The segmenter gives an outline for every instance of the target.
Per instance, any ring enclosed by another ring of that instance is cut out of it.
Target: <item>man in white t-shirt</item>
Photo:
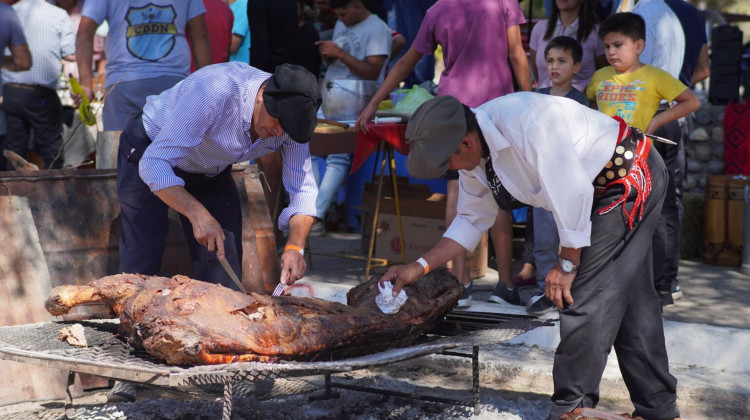
[[[368,11],[361,0],[331,0],[330,5],[338,18],[331,41],[318,41],[320,53],[328,67],[325,76],[326,81],[343,80],[374,80],[378,86],[383,81],[387,62],[391,52],[391,30],[380,18]],[[352,154],[334,154],[326,156],[326,170],[320,182],[316,208],[318,219],[323,220],[326,212],[349,170],[352,158]],[[325,232],[322,221],[317,221],[312,228],[310,236],[320,236]],[[358,115],[361,110],[352,110],[352,115]]]
[[[330,80],[349,79],[374,80],[379,84],[384,80],[385,66],[391,51],[391,32],[387,25],[379,18],[367,10],[361,0],[331,0],[330,5],[338,17],[333,36],[331,41],[318,41],[320,52],[327,64],[326,79]]]

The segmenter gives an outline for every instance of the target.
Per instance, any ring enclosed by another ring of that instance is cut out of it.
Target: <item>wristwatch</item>
[[[569,274],[574,273],[577,271],[578,267],[573,261],[566,259],[562,257],[559,257],[559,261],[561,268],[565,273]]]

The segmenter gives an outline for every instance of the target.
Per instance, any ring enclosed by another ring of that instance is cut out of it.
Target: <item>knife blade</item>
[[[232,268],[228,262],[225,257],[217,257],[222,266],[233,281],[239,288],[243,293],[248,294],[241,282]]]
[[[651,134],[644,134],[648,137],[652,138],[653,140],[661,142],[667,144],[673,145],[677,145],[677,143],[671,140],[658,136]]]
[[[272,294],[272,296],[280,296],[283,292],[286,286],[280,283],[279,283]]]

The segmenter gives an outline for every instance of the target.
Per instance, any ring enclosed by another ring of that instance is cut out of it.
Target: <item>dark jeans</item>
[[[6,113],[7,131],[4,143],[0,148],[10,150],[25,158],[28,150],[33,129],[33,149],[43,158],[46,169],[57,169],[62,167],[62,156],[54,160],[62,146],[62,106],[56,91],[51,89],[18,87],[10,84],[4,85],[3,106]]]
[[[683,186],[686,174],[686,160],[685,145],[693,124],[693,118],[692,114],[675,121],[671,122],[659,128],[654,134],[674,141],[678,145],[671,145],[656,141],[654,143],[655,148],[664,160],[669,176],[667,191],[661,214],[661,219],[654,236],[653,245],[654,277],[654,285],[657,292],[670,290],[673,282],[676,281],[679,267],[681,230],[683,215],[682,199],[683,193]]]
[[[535,247],[534,224],[534,214],[533,207],[529,206],[526,211],[527,213],[524,234],[524,244],[521,257],[522,261],[526,264],[536,265],[534,249]]]
[[[120,138],[117,173],[117,190],[121,208],[122,229],[120,241],[120,272],[155,275],[159,272],[169,230],[168,206],[151,191],[141,178],[138,171],[139,161],[146,148],[151,142],[145,131],[139,114],[130,118]],[[227,237],[225,244],[226,257],[236,274],[241,278],[242,242],[242,226],[240,197],[231,174],[231,166],[214,177],[185,172],[175,168],[175,173],[185,181],[185,189],[205,207],[224,229]],[[187,218],[180,214],[183,232],[188,246],[193,266],[193,278],[219,284],[238,290],[234,283],[221,266],[216,256],[196,241],[191,224]]]
[[[622,193],[622,187],[613,188],[595,200],[592,214],[591,245],[583,249],[579,269],[571,289],[574,304],[560,311],[560,327],[561,341],[556,352],[553,370],[554,387],[553,406],[548,419],[559,419],[561,414],[579,407],[594,407],[598,404],[600,382],[612,345],[616,352],[621,372],[637,414],[647,419],[663,419],[679,417],[676,401],[676,379],[670,374],[663,330],[660,303],[652,282],[651,243],[654,231],[658,223],[667,186],[667,171],[659,155],[652,150],[648,158],[653,184],[652,191],[646,202],[643,216],[630,231],[620,206],[601,216],[596,211],[615,201]],[[631,193],[625,205],[631,210],[636,195]]]

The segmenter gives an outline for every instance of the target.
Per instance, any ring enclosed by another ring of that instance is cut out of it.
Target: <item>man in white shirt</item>
[[[413,263],[391,267],[380,282],[393,281],[395,294],[432,267],[438,267],[462,251],[474,249],[483,233],[493,222],[498,210],[515,200],[553,212],[561,243],[560,259],[546,277],[546,294],[560,310],[560,343],[555,357],[553,407],[547,419],[559,419],[561,414],[579,407],[595,407],[599,399],[599,383],[613,344],[637,414],[645,418],[670,419],[679,417],[676,401],[676,380],[669,371],[658,297],[653,287],[650,243],[658,221],[667,185],[667,172],[661,159],[638,129],[565,98],[521,92],[500,97],[471,110],[449,95],[428,100],[411,117],[405,134],[411,145],[407,163],[410,175],[421,178],[437,177],[447,169],[459,170],[458,215],[437,245]]]

